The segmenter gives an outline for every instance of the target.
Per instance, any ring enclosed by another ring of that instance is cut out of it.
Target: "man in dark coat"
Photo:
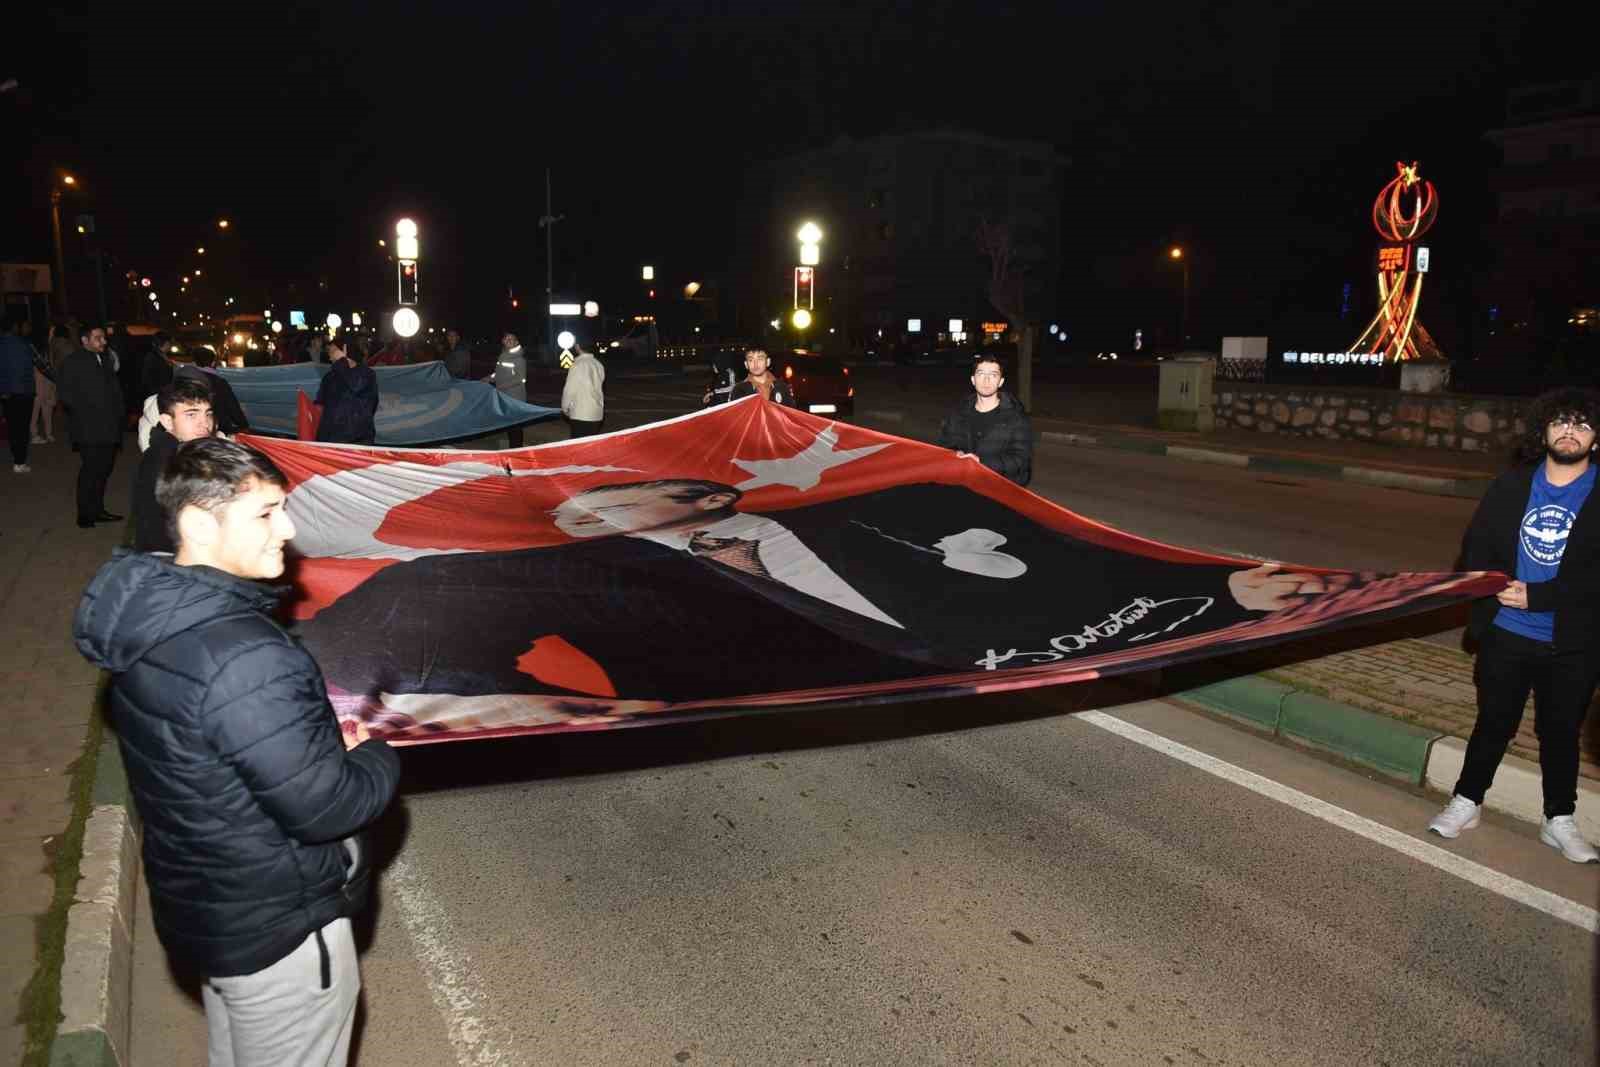
[[[177,532],[176,557],[119,551],[91,580],[74,617],[74,635],[81,654],[113,675],[107,702],[143,827],[144,868],[156,932],[171,955],[200,974],[213,1064],[345,1064],[361,982],[349,918],[364,902],[371,872],[357,833],[384,812],[397,787],[400,765],[392,750],[354,723],[341,734],[316,663],[270,616],[277,595],[256,582],[283,574],[283,547],[295,530],[283,507],[286,479],[270,460],[234,442],[213,438],[191,442],[179,448],[162,477],[157,493]]]
[[[321,442],[336,443],[371,444],[375,442],[375,415],[379,401],[378,383],[375,371],[356,362],[348,341],[341,337],[329,343],[329,353],[333,360],[319,387],[316,403],[323,408],[316,439]]]
[[[215,430],[211,393],[206,383],[189,377],[176,378],[157,393],[158,422],[151,430],[148,447],[139,458],[130,503],[135,525],[135,551],[174,553],[176,546],[166,516],[157,499],[157,488],[160,475],[180,444],[212,435]]]
[[[90,528],[96,523],[121,521],[123,516],[107,512],[104,501],[105,489],[125,432],[127,419],[123,393],[116,371],[106,351],[106,336],[102,327],[91,325],[80,330],[80,347],[64,359],[58,382],[59,395],[67,413],[69,434],[81,460],[77,483],[77,523],[80,528]]]
[[[942,423],[937,439],[938,445],[955,450],[960,458],[973,459],[1020,485],[1027,485],[1031,478],[1033,440],[1030,422],[1020,402],[1002,390],[1005,379],[1002,365],[994,355],[980,354],[973,361],[971,380],[975,395],[963,399]]]
[[[1596,849],[1583,837],[1575,822],[1580,733],[1600,675],[1600,507],[1586,507],[1598,475],[1594,460],[1600,416],[1600,395],[1588,389],[1567,388],[1550,391],[1535,400],[1525,417],[1528,432],[1520,448],[1524,463],[1498,477],[1487,490],[1465,533],[1460,564],[1467,569],[1499,571],[1515,578],[1497,596],[1476,601],[1469,630],[1478,643],[1476,672],[1478,714],[1451,801],[1427,829],[1451,839],[1479,824],[1481,806],[1508,745],[1519,727],[1530,691],[1534,694],[1544,810],[1540,839],[1575,863],[1600,863]]]

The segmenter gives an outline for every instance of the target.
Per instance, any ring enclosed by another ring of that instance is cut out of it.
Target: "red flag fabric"
[[[292,615],[323,668],[336,709],[398,744],[633,725],[782,704],[862,702],[1059,684],[1225,653],[1494,593],[1506,580],[1498,574],[1374,574],[1233,559],[1136,537],[1077,515],[945,450],[751,399],[648,426],[509,452],[405,450],[246,438],[274,459],[291,480],[287,511],[296,525]]]
[[[297,396],[297,439],[304,441],[314,441],[322,418],[322,406],[314,403],[304,391],[298,391]]]

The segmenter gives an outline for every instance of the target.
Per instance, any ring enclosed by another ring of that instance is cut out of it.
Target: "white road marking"
[[[446,1022],[448,1036],[461,1067],[491,1067],[512,1062],[510,1032],[495,1020],[477,976],[479,971],[451,931],[446,910],[436,902],[425,876],[402,855],[392,862],[385,874],[384,884],[398,902],[402,918],[412,940],[435,1006]]]
[[[1600,932],[1600,912],[1447,851],[1392,828],[1099,711],[1085,711],[1073,717],[1308,814],[1394,850],[1478,886],[1573,925],[1592,934]]]

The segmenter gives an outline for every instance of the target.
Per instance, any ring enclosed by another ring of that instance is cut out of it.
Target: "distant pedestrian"
[[[157,334],[152,340],[152,346],[143,358],[140,375],[140,397],[141,401],[157,393],[173,380],[173,368],[170,358],[170,341],[164,334]]]
[[[323,408],[316,439],[328,443],[371,444],[375,442],[375,414],[380,400],[376,371],[357,362],[350,342],[341,336],[330,343],[331,365],[319,388],[316,403]]]
[[[92,664],[111,673],[105,710],[120,746],[131,792],[143,827],[143,868],[155,931],[171,958],[200,975],[211,1065],[342,1065],[347,1062],[360,990],[359,966],[350,917],[364,908],[372,869],[360,832],[384,812],[395,794],[401,766],[393,751],[356,722],[342,728],[328,702],[323,674],[305,649],[272,618],[278,591],[259,582],[280,578],[294,526],[284,509],[286,478],[269,459],[234,442],[204,438],[179,447],[156,489],[178,549],[173,557],[119,550],[94,576],[80,601],[72,627],[78,649]]]
[[[126,415],[121,385],[106,353],[105,331],[95,324],[80,328],[80,347],[64,359],[58,379],[58,390],[67,414],[69,434],[81,460],[77,483],[77,525],[88,529],[98,522],[122,521],[123,516],[105,510],[104,492],[124,436]]]
[[[446,333],[447,351],[444,357],[445,366],[451,377],[457,379],[466,379],[470,374],[471,353],[469,346],[465,343],[457,330],[449,329]]]
[[[55,408],[58,401],[55,379],[56,372],[47,352],[34,348],[33,353],[35,376],[35,397],[30,424],[31,444],[54,443],[53,422]]]
[[[52,324],[47,354],[55,373],[58,384],[60,370],[67,356],[78,348],[78,326],[76,320],[70,319],[63,323]]]
[[[503,336],[494,372],[483,380],[493,383],[501,393],[520,402],[526,402],[527,364],[523,348],[517,335],[508,331]],[[510,448],[521,448],[524,442],[524,433],[521,425],[508,429],[508,443]]]
[[[315,364],[326,362],[324,355],[324,337],[319,333],[313,333],[308,340],[301,360]]]
[[[150,433],[148,447],[139,459],[130,500],[135,529],[134,550],[144,552],[175,552],[176,546],[157,497],[157,486],[160,475],[180,444],[214,435],[215,427],[211,392],[206,382],[190,377],[177,377],[156,394],[160,420]]]
[[[1543,797],[1540,840],[1576,863],[1600,863],[1600,856],[1575,825],[1580,733],[1600,675],[1600,506],[1586,508],[1596,481],[1596,429],[1600,424],[1600,395],[1589,389],[1564,388],[1542,394],[1528,409],[1520,465],[1497,478],[1487,490],[1465,533],[1459,569],[1499,571],[1515,577],[1498,595],[1475,602],[1469,631],[1478,643],[1476,673],[1478,713],[1451,801],[1427,829],[1449,839],[1479,824],[1481,806],[1503,756],[1521,721],[1530,690],[1534,697]]]
[[[939,445],[956,451],[958,458],[973,459],[1020,485],[1026,486],[1031,479],[1033,441],[1030,421],[1020,402],[1004,390],[1004,367],[993,355],[980,354],[973,360],[971,380],[974,394],[962,399],[943,421],[937,439]]]
[[[569,423],[571,437],[576,438],[600,433],[603,427],[604,413],[603,383],[605,376],[604,367],[592,352],[580,347],[572,366],[568,371],[561,398],[561,408]]]
[[[34,352],[31,346],[16,333],[17,322],[9,316],[0,316],[0,406],[6,420],[14,473],[27,474],[32,470],[28,462],[32,419],[36,396]]]

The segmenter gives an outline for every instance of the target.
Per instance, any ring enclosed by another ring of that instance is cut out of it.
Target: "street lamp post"
[[[1169,252],[1169,257],[1180,264],[1182,271],[1182,296],[1179,345],[1180,349],[1187,345],[1189,334],[1190,282],[1188,260],[1182,247],[1174,245]]]
[[[63,245],[61,235],[59,211],[61,192],[60,186],[52,183],[50,191],[51,215],[55,257],[56,286],[60,296],[61,314],[68,314],[70,310],[64,266]],[[61,180],[67,185],[76,185],[76,180],[70,175],[64,175]]]
[[[551,182],[551,170],[546,167],[546,212],[539,220],[539,226],[545,230],[546,242],[547,285],[545,306],[547,310],[547,352],[553,355],[556,341],[554,318],[548,313],[548,309],[553,300],[553,226],[564,219],[564,215],[554,215]]]

